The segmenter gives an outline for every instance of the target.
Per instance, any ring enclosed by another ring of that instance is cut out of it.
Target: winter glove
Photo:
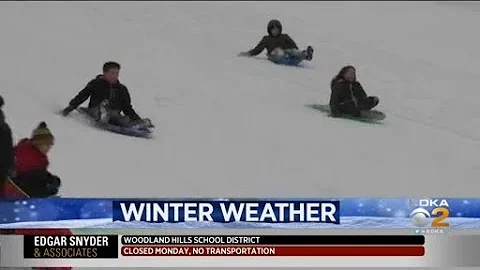
[[[248,57],[251,55],[247,52],[241,52],[237,55],[240,57]]]
[[[66,116],[75,109],[74,107],[70,106],[67,107],[61,111],[61,114],[64,116]]]
[[[54,175],[51,175],[50,173],[50,178],[46,186],[46,190],[47,196],[52,196],[56,195],[59,191],[59,188],[61,184],[61,181],[59,177]]]
[[[50,173],[49,179],[47,185],[49,187],[53,187],[57,188],[61,186],[61,181],[59,177],[55,175],[51,174]]]

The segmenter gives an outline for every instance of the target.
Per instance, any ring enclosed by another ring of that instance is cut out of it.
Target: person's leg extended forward
[[[338,117],[342,115],[347,115],[355,117],[357,117],[361,115],[361,113],[359,109],[353,101],[346,101],[348,102],[343,102],[339,104],[331,106],[331,115],[335,117]]]
[[[275,63],[279,63],[285,60],[286,54],[286,53],[283,49],[279,48],[277,48],[271,52],[268,56],[268,59],[273,62]]]
[[[109,113],[109,123],[115,125],[123,127],[129,127],[133,124],[128,116],[120,115],[122,114],[118,111],[112,111],[110,112]]]
[[[304,60],[311,61],[313,58],[313,48],[310,46],[308,46],[306,50],[291,49],[285,51],[288,57],[289,56],[300,60]]]
[[[359,105],[359,109],[362,111],[367,111],[372,109],[378,105],[379,103],[379,98],[374,96],[371,96],[366,99],[360,104]]]

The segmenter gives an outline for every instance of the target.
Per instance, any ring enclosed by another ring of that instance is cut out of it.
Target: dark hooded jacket
[[[6,123],[4,114],[2,108],[4,102],[2,97],[0,95],[0,188],[3,186],[4,182],[14,167],[14,155],[12,134],[11,130],[8,124]]]
[[[268,24],[267,29],[268,35],[264,36],[257,46],[253,49],[247,52],[250,56],[254,56],[260,54],[265,48],[270,55],[275,48],[280,48],[284,50],[291,49],[298,49],[297,45],[293,40],[288,34],[282,34],[282,26],[279,20],[271,20]],[[279,28],[280,32],[279,36],[273,36],[270,31],[275,27]]]
[[[368,97],[362,86],[358,81],[350,82],[347,81],[342,78],[335,79],[331,81],[331,95],[329,104],[333,115],[337,115],[341,112],[359,113],[359,109],[361,104],[365,103]]]
[[[111,84],[103,78],[103,75],[98,75],[97,77],[89,82],[84,89],[79,92],[70,102],[69,105],[70,109],[75,109],[89,98],[90,98],[88,107],[93,108],[98,107],[102,101],[107,100],[109,101],[109,108],[112,110],[116,110],[122,112],[132,120],[135,121],[140,119],[139,115],[136,113],[131,104],[131,98],[127,87],[119,82]]]

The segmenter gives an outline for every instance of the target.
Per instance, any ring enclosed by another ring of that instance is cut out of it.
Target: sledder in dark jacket
[[[68,107],[63,110],[62,114],[66,116],[89,98],[90,98],[88,106],[92,115],[98,120],[100,120],[102,108],[108,111],[108,121],[112,124],[123,126],[131,126],[141,120],[140,116],[134,110],[131,103],[131,98],[127,87],[118,81],[120,66],[118,63],[112,62],[106,62],[103,67],[103,74],[99,75],[88,83],[85,88],[78,93],[70,102]],[[124,115],[121,115],[122,111]]]
[[[267,31],[268,35],[264,36],[261,40],[256,47],[246,52],[243,52],[238,55],[243,56],[255,56],[259,54],[266,49],[268,57],[273,60],[272,58],[282,57],[286,54],[301,58],[302,60],[306,60],[311,61],[313,58],[313,48],[309,45],[306,50],[300,51],[296,43],[288,34],[282,33],[282,25],[279,20],[271,20],[267,26]]]
[[[338,116],[342,114],[345,114],[357,117],[360,116],[362,111],[367,111],[375,107],[379,102],[378,97],[368,96],[367,95],[362,86],[356,79],[356,69],[352,66],[345,66],[340,71],[331,81],[331,88],[330,107],[332,116]]]

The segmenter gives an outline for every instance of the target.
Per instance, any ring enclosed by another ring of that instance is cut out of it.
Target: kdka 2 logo
[[[449,205],[446,199],[420,199],[417,204],[412,204],[419,207],[413,210],[410,214],[410,218],[414,226],[419,227],[425,227],[429,225],[432,227],[442,227],[444,228],[449,227],[448,216],[449,218]],[[433,209],[430,212],[425,209],[425,208]]]

